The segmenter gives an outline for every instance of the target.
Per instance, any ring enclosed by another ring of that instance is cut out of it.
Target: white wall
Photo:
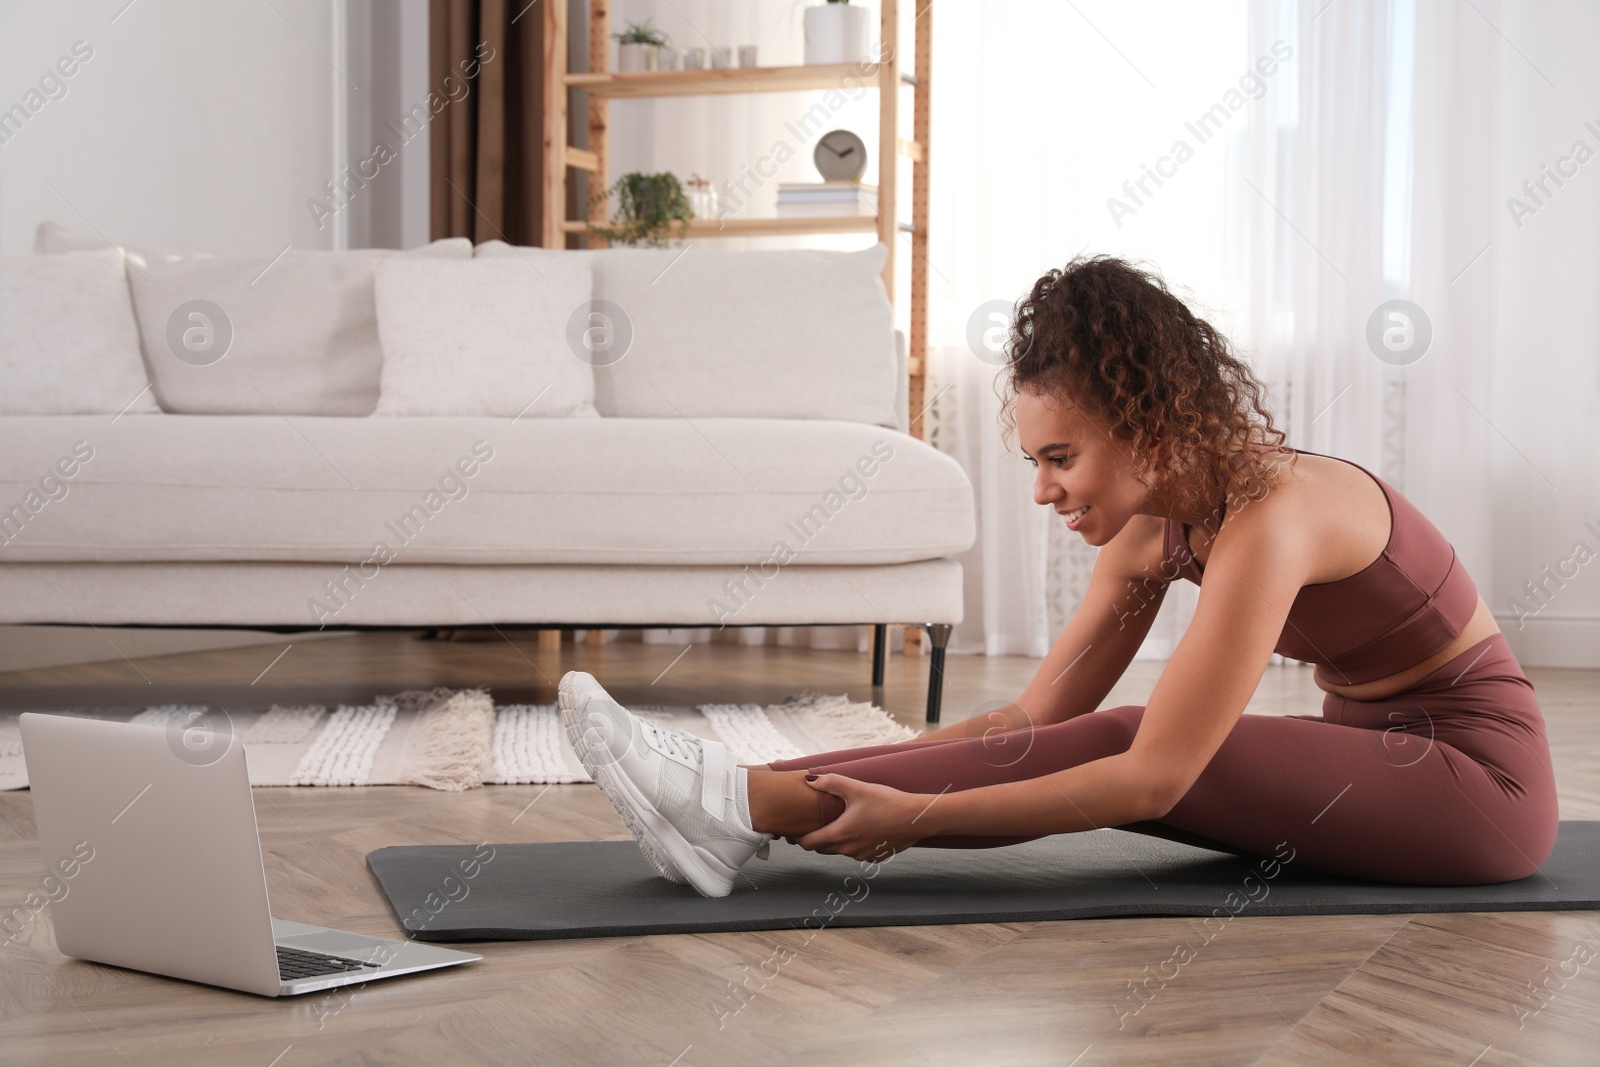
[[[342,228],[350,246],[409,247],[427,241],[427,135],[414,139],[340,212],[319,226],[306,201],[321,196],[339,164],[367,157],[385,122],[427,96],[427,0],[285,0],[217,3],[201,0],[88,0],[69,4],[8,0],[0,6],[0,110],[19,104],[80,40],[93,55],[5,143],[0,143],[0,255],[29,253],[36,224],[45,218],[110,240],[224,254],[275,255],[287,243],[298,249],[339,248]]]
[[[1517,196],[1532,205],[1520,187],[1584,141],[1595,155],[1559,187],[1517,225],[1503,203],[1491,251],[1497,291],[1492,422],[1495,427],[1494,589],[1481,590],[1523,665],[1600,667],[1600,418],[1600,165],[1600,68],[1593,55],[1600,38],[1600,6],[1580,0],[1565,0],[1551,5],[1501,5],[1499,28],[1508,41],[1499,60],[1506,89],[1498,122],[1502,132],[1498,187],[1501,201]],[[1557,573],[1562,558],[1588,554],[1592,562],[1568,562],[1565,578],[1549,579],[1543,598],[1547,605],[1519,628],[1513,597],[1538,608],[1523,586]]]
[[[0,109],[17,103],[76,41],[84,41],[94,54],[67,82],[68,93],[42,107],[10,142],[0,146],[0,253],[30,252],[34,226],[47,217],[82,232],[100,232],[113,241],[236,254],[275,253],[287,242],[301,248],[331,248],[329,231],[317,231],[304,204],[331,174],[333,84],[331,6],[324,0],[276,0],[274,5],[196,0],[145,0],[124,9],[126,0],[78,3],[8,2],[0,6]]]

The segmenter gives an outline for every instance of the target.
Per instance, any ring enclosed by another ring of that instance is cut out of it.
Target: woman
[[[719,742],[650,726],[620,707],[585,673],[564,676],[560,697],[568,738],[661,874],[713,896],[729,893],[739,868],[778,835],[816,852],[877,859],[911,846],[994,847],[1059,833],[1113,826],[1256,856],[1292,854],[1297,864],[1347,876],[1409,884],[1483,884],[1520,879],[1539,869],[1555,844],[1557,807],[1549,749],[1533,688],[1453,549],[1434,526],[1390,485],[1351,462],[1285,447],[1261,401],[1262,388],[1224,339],[1153,277],[1116,258],[1091,257],[1045,273],[1019,305],[1007,344],[1008,389],[1004,407],[1036,472],[1035,497],[1099,550],[1086,596],[1024,692],[1000,711],[953,724],[917,740],[739,767]],[[1095,710],[1141,646],[1170,582],[1181,577],[1201,585],[1195,615],[1145,704]],[[1241,715],[1274,651],[1316,664],[1315,682],[1325,693],[1321,716]]]

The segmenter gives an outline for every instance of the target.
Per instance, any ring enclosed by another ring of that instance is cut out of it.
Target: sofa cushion
[[[160,411],[152,398],[140,353],[139,337],[118,251],[104,246],[97,250],[50,257],[0,256],[0,407],[0,414],[84,414],[153,413]]]
[[[304,418],[149,415],[123,417],[113,425],[102,417],[0,417],[0,538],[9,561],[327,561],[377,569],[414,563],[725,564],[775,574],[786,564],[879,564],[938,558],[966,549],[975,538],[972,486],[955,459],[896,431],[856,422],[735,418],[673,419]],[[40,478],[81,440],[94,450],[57,496],[31,515],[14,511]]]
[[[859,252],[803,249],[737,251],[617,248],[566,251],[519,247],[492,240],[475,248],[477,258],[518,257],[533,271],[551,258],[585,257],[593,267],[596,311],[608,317],[602,326],[631,337],[624,352],[595,360],[596,407],[604,417],[745,417],[837,419],[895,427],[898,377],[892,309],[880,278],[888,249],[880,243]]]
[[[380,396],[375,414],[407,416],[599,417],[594,405],[594,380],[590,364],[567,346],[567,325],[590,301],[591,273],[587,265],[569,260],[548,263],[540,277],[511,259],[430,260],[395,257],[381,263],[376,272],[377,319],[383,352]]]
[[[150,249],[129,249],[128,282],[141,336],[144,360],[162,411],[197,414],[368,415],[378,401],[382,357],[376,321],[374,279],[377,264],[389,256],[470,258],[471,241],[455,237],[410,250],[298,251],[252,256],[182,255]],[[48,253],[79,247],[105,248],[105,242],[41,223],[35,250]]]

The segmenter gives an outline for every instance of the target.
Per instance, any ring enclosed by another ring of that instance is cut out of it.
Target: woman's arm
[[[824,774],[813,786],[843,795],[847,805],[843,815],[800,839],[801,846],[863,858],[872,856],[886,840],[896,849],[933,835],[1047,835],[1160,819],[1184,796],[1221,746],[1258,685],[1283,628],[1288,611],[1309,572],[1309,547],[1287,527],[1287,513],[1258,505],[1235,514],[1214,541],[1194,617],[1152,692],[1129,750],[1035,778],[968,789],[913,794]]]
[[[1098,552],[1084,598],[1044,658],[1031,683],[1016,700],[1000,708],[971,717],[922,736],[919,740],[982,736],[987,733],[1059,722],[1096,710],[1126,670],[1149,631],[1163,601],[1167,585],[1156,572],[1161,555],[1162,520],[1141,515]]]
[[[1143,770],[1122,753],[1041,777],[971,789],[932,794],[910,793],[828,772],[808,782],[813,789],[834,793],[845,801],[844,813],[819,828],[791,840],[809,850],[867,860],[881,860],[928,837],[943,834],[1007,835],[1046,835],[1120,825],[1152,819],[1160,802],[1142,783]]]

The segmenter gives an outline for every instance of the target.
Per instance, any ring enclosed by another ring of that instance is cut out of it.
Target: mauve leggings
[[[1501,632],[1474,645],[1402,693],[1372,702],[1325,694],[1322,716],[1243,715],[1189,791],[1162,819],[1119,828],[1268,857],[1284,842],[1294,849],[1294,863],[1331,873],[1394,883],[1445,885],[1488,884],[1526,878],[1548,859],[1557,834],[1558,812],[1549,748],[1534,691]],[[932,794],[1036,777],[1127,750],[1145,707],[1125,704],[1054,724],[976,738],[916,741],[835,751],[769,763],[772,769],[830,772],[907,791]],[[1028,836],[939,836],[916,842],[929,847],[996,847],[1033,839]],[[825,823],[843,813],[844,801],[833,793],[820,796]]]

